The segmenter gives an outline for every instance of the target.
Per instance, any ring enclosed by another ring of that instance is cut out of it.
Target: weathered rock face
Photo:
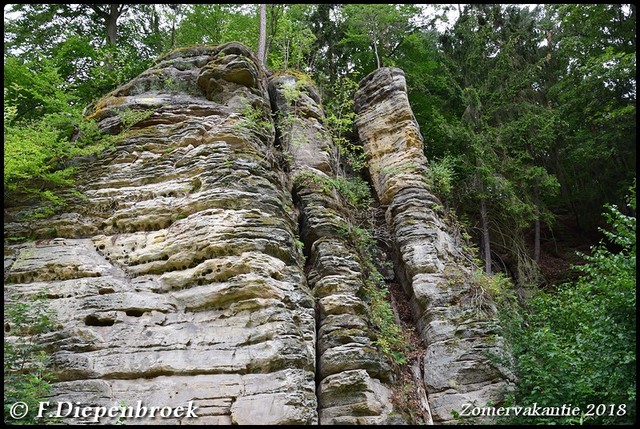
[[[250,52],[236,43],[216,48],[194,48],[172,53],[146,72],[100,101],[88,111],[105,132],[118,132],[132,110],[152,113],[129,129],[113,154],[83,167],[78,186],[88,199],[69,207],[67,214],[27,226],[36,237],[52,234],[57,239],[40,239],[4,249],[10,256],[5,265],[5,300],[16,292],[26,296],[43,288],[51,299],[61,328],[52,335],[54,369],[59,379],[53,400],[77,402],[84,405],[142,404],[159,407],[186,405],[193,400],[199,419],[160,419],[168,423],[309,424],[317,423],[317,401],[315,393],[315,332],[314,301],[304,279],[302,254],[296,247],[297,228],[290,195],[272,158],[274,135],[265,76]],[[8,225],[12,231],[27,227]]]
[[[324,114],[319,104],[319,98],[313,87],[290,75],[273,77],[270,82],[271,97],[278,117],[276,124],[280,134],[283,150],[291,156],[291,175],[294,198],[300,211],[301,237],[309,255],[308,282],[317,301],[318,331],[317,335],[319,424],[380,424],[392,422],[391,390],[387,385],[393,376],[390,366],[377,349],[364,302],[358,296],[364,287],[362,266],[356,251],[340,233],[348,224],[343,207],[329,183],[337,174],[336,149],[324,124]]]
[[[424,359],[424,380],[434,421],[443,423],[454,419],[451,410],[460,411],[463,403],[474,403],[479,406],[500,400],[500,393],[506,387],[508,375],[489,358],[490,354],[499,352],[503,348],[494,321],[481,316],[480,310],[471,305],[470,295],[474,293],[471,273],[464,261],[460,244],[456,242],[437,212],[438,200],[428,188],[424,179],[427,163],[423,150],[423,140],[408,101],[403,71],[395,68],[380,68],[363,79],[355,96],[358,132],[366,152],[372,182],[380,202],[388,207],[386,215],[400,261],[400,273],[427,349]]]
[[[150,69],[88,108],[86,114],[97,121],[102,132],[117,135],[115,149],[99,158],[78,160],[77,188],[85,198],[71,198],[65,212],[44,220],[22,218],[32,207],[5,207],[5,301],[22,300],[44,291],[55,314],[56,330],[45,337],[57,379],[50,400],[85,406],[105,406],[186,407],[192,402],[198,418],[155,416],[134,423],[207,424],[375,424],[404,423],[392,399],[397,378],[388,359],[378,349],[365,297],[365,261],[345,236],[349,210],[329,183],[339,177],[336,149],[327,130],[318,92],[312,85],[291,75],[268,77],[246,47],[233,42],[219,47],[195,47],[174,51]],[[424,362],[424,380],[435,422],[448,422],[465,402],[487,403],[505,384],[504,375],[483,353],[501,347],[493,323],[478,316],[465,298],[473,285],[458,246],[435,211],[437,201],[421,179],[427,165],[417,124],[409,107],[402,71],[384,68],[365,78],[356,96],[359,133],[369,157],[371,179],[380,202],[387,207],[387,218],[401,266],[398,272],[411,299],[422,337],[428,346]],[[17,237],[30,237],[20,244],[12,244]],[[16,335],[5,325],[6,337]]]

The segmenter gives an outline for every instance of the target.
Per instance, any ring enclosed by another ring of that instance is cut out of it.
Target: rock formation
[[[291,179],[294,185],[293,194],[300,211],[301,238],[309,254],[308,282],[317,301],[318,332],[317,337],[317,369],[320,424],[375,424],[390,423],[388,419],[393,409],[391,402],[391,391],[385,384],[393,375],[391,369],[375,345],[366,311],[366,305],[358,295],[363,289],[363,269],[356,251],[341,232],[349,224],[343,207],[329,183],[339,173],[335,155],[336,149],[324,124],[325,120],[315,89],[292,75],[285,75],[272,78],[270,88],[278,119],[276,124],[281,136],[280,141],[284,152],[291,154]]]
[[[135,404],[139,400],[147,406],[179,406],[195,400],[199,419],[185,419],[179,423],[317,424],[317,402],[315,392],[315,330],[314,301],[304,279],[302,255],[296,245],[297,226],[291,196],[273,162],[274,131],[265,77],[248,49],[232,43],[218,48],[198,48],[176,51],[126,85],[116,90],[87,111],[105,132],[118,132],[128,111],[153,112],[127,132],[114,153],[87,166],[77,181],[87,200],[70,207],[67,213],[35,226],[31,233],[40,238],[51,228],[56,239],[41,239],[8,248],[14,259],[6,275],[5,293],[45,288],[62,326],[52,338],[54,367],[58,378],[53,399],[92,405]]]
[[[392,403],[395,375],[387,359],[378,349],[363,298],[363,266],[358,254],[341,233],[350,215],[336,193],[322,184],[337,176],[336,149],[327,131],[317,89],[292,75],[267,76],[250,51],[242,45],[232,43],[216,47],[194,47],[177,50],[159,60],[156,65],[86,109],[86,115],[98,122],[101,132],[115,136],[115,149],[99,157],[78,160],[77,190],[85,197],[71,196],[65,211],[46,219],[26,219],[30,205],[5,207],[5,301],[22,300],[44,291],[56,316],[56,330],[45,337],[57,379],[50,402],[67,401],[82,406],[137,405],[171,407],[195,405],[198,419],[179,417],[144,419],[135,423],[212,424],[374,424],[403,422]],[[356,96],[359,133],[368,154],[372,184],[381,203],[388,207],[387,219],[396,246],[401,274],[428,351],[424,360],[424,381],[436,422],[447,422],[462,402],[493,400],[504,383],[504,376],[483,353],[501,347],[492,322],[476,316],[463,297],[472,286],[459,249],[434,208],[437,201],[422,179],[426,164],[419,131],[408,104],[402,71],[384,68],[365,78]]]
[[[425,173],[428,166],[424,153],[422,136],[409,104],[403,71],[396,68],[380,68],[363,79],[355,95],[356,125],[366,153],[372,183],[380,202],[388,207],[386,215],[399,260],[398,273],[411,302],[421,336],[425,342],[427,349],[424,359],[424,381],[434,422],[444,422],[452,420],[451,410],[460,410],[463,403],[474,403],[480,406],[499,401],[502,392],[507,386],[508,373],[489,357],[499,354],[504,347],[497,334],[495,321],[482,316],[482,309],[473,305],[470,298],[475,292],[471,270],[467,262],[461,244],[454,239],[437,211],[441,204],[429,189],[425,180]]]

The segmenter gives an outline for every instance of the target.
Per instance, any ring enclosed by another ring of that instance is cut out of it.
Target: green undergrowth
[[[51,383],[54,377],[50,369],[50,352],[43,347],[42,336],[54,329],[54,323],[53,312],[48,306],[44,291],[31,299],[27,300],[17,297],[4,303],[4,327],[5,331],[3,347],[4,407],[5,424],[38,424],[51,423],[53,419],[37,416],[40,402],[45,400],[51,392]],[[12,419],[13,415],[21,415],[25,409],[15,404],[25,404],[28,410],[25,415],[18,420]]]
[[[364,288],[360,291],[360,296],[367,305],[368,315],[376,335],[376,344],[387,358],[398,367],[407,363],[407,353],[411,348],[409,340],[397,323],[395,314],[390,302],[389,292],[384,279],[377,266],[379,262],[376,258],[377,250],[377,244],[373,235],[374,227],[371,221],[370,211],[373,203],[368,184],[359,178],[329,178],[325,176],[310,175],[309,178],[322,185],[325,192],[335,192],[340,196],[349,212],[347,216],[348,220],[339,228],[338,234],[349,242],[357,252],[363,269]]]
[[[624,213],[615,206],[606,206],[604,216],[609,226],[601,231],[607,239],[592,247],[590,255],[581,255],[585,264],[573,267],[582,274],[576,282],[558,285],[553,291],[539,291],[532,296],[519,314],[504,314],[504,322],[507,338],[512,345],[516,360],[515,369],[519,378],[516,390],[509,396],[506,404],[512,406],[530,406],[534,403],[541,407],[555,407],[569,404],[580,409],[576,415],[547,418],[520,416],[509,418],[508,424],[633,424],[636,416],[636,216]],[[627,213],[636,213],[635,182],[630,190]]]
[[[376,334],[376,344],[384,354],[397,366],[401,366],[407,363],[407,355],[411,347],[408,339],[396,321],[396,317],[390,302],[389,292],[384,279],[378,268],[374,259],[376,252],[376,243],[369,229],[346,224],[339,231],[340,235],[351,243],[357,251],[363,268],[364,286],[360,294],[367,305],[368,315]]]
[[[294,184],[301,183],[308,181],[320,186],[322,191],[326,194],[339,196],[343,203],[351,209],[356,210],[356,212],[352,211],[348,212],[352,215],[360,214],[361,218],[373,203],[368,183],[359,177],[353,177],[349,178],[340,176],[336,177],[331,177],[307,171],[303,171],[295,177]]]
[[[117,135],[106,135],[101,133],[95,121],[84,118],[78,109],[71,109],[64,112],[47,114],[39,119],[16,120],[17,108],[5,103],[4,110],[4,178],[5,198],[10,201],[15,199],[32,200],[38,203],[38,208],[33,210],[28,217],[34,219],[49,217],[64,207],[69,197],[82,197],[73,187],[78,169],[73,165],[73,160],[80,157],[98,156],[112,149],[126,137],[127,133],[137,124],[150,116],[153,111],[138,111],[126,109],[120,113],[121,129]]]

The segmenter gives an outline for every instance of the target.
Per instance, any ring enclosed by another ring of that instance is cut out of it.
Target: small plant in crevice
[[[134,126],[143,121],[147,119],[153,115],[153,110],[137,110],[126,108],[121,113],[119,118],[122,127],[119,136],[118,134],[119,139],[117,140],[124,138],[124,133],[131,130]]]
[[[344,214],[351,215],[352,220],[359,215],[365,212],[373,203],[373,199],[371,196],[369,186],[365,181],[358,177],[351,178],[339,177],[334,178],[327,176],[314,173],[307,171],[303,171],[297,175],[294,180],[297,184],[307,180],[320,185],[323,192],[327,194],[331,194],[335,191],[345,204],[354,210]]]
[[[112,424],[117,425],[125,425],[127,420],[126,413],[128,408],[126,402],[123,400],[119,400],[118,404],[121,410],[121,414],[118,418],[118,420],[114,423]]]
[[[369,272],[369,276],[365,282],[364,292],[369,311],[369,316],[376,329],[377,338],[376,343],[384,354],[391,359],[393,363],[400,366],[407,363],[407,353],[409,350],[409,342],[402,331],[400,326],[396,322],[394,312],[388,298],[389,292],[384,283],[384,279],[372,265],[368,268],[376,271]]]
[[[283,113],[283,111],[278,111],[276,114],[276,126],[277,130],[280,135],[280,141],[287,142],[294,148],[299,148],[310,142],[310,139],[303,132],[293,133],[294,126],[303,124],[302,119],[298,116],[292,113]],[[295,138],[291,136],[295,134]]]
[[[469,283],[469,289],[462,298],[463,301],[469,304],[471,308],[475,309],[482,318],[494,318],[498,313],[500,309],[511,308],[517,301],[514,285],[510,279],[503,273],[497,273],[490,275],[486,274],[480,268],[473,271]]]
[[[376,245],[375,240],[367,229],[346,224],[339,231],[340,236],[350,241],[357,251],[363,268],[364,286],[361,292],[362,298],[367,305],[369,318],[374,327],[376,334],[376,344],[385,355],[396,365],[400,366],[407,363],[407,354],[410,348],[408,338],[397,323],[393,308],[389,300],[389,293],[383,277],[378,270],[371,256]]]
[[[295,238],[295,248],[302,260],[303,264],[306,264],[307,260],[307,256],[304,254],[304,250],[305,246],[303,240],[302,242],[299,238]]]
[[[445,200],[450,196],[453,189],[453,184],[455,180],[455,174],[454,165],[455,161],[452,157],[446,156],[437,161],[431,161],[423,177],[430,191],[441,199]]]
[[[260,135],[268,135],[271,133],[273,125],[269,114],[259,107],[250,104],[248,100],[242,97],[242,107],[240,120],[233,125],[232,128],[235,132],[238,132],[245,128],[248,128]]]
[[[294,106],[296,102],[300,99],[303,93],[302,88],[304,86],[304,82],[301,80],[297,80],[294,82],[286,82],[281,86],[281,90],[287,104],[291,106],[292,104]]]

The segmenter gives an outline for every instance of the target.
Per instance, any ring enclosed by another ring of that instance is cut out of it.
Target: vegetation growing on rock
[[[561,420],[565,423],[625,423],[635,420],[635,225],[635,200],[624,200],[636,172],[636,7],[630,4],[510,5],[345,5],[331,4],[261,5],[266,13],[263,70],[250,50],[258,45],[258,5],[59,5],[14,4],[5,9],[4,98],[5,281],[5,292],[23,287],[53,289],[52,297],[87,309],[99,294],[98,308],[72,322],[84,340],[57,341],[74,352],[96,348],[102,333],[133,326],[152,327],[223,319],[235,327],[224,341],[200,333],[182,344],[182,334],[168,337],[173,346],[193,352],[194,367],[183,367],[161,352],[146,375],[168,374],[175,386],[206,362],[200,351],[232,359],[210,344],[226,344],[240,351],[233,366],[204,370],[194,390],[213,395],[207,386],[222,382],[232,391],[262,383],[261,376],[273,370],[267,389],[246,397],[231,394],[212,407],[207,423],[246,423],[244,411],[272,400],[283,413],[269,416],[277,423],[316,422],[319,396],[330,411],[319,418],[342,419],[331,392],[357,391],[371,399],[368,410],[386,403],[385,366],[373,356],[377,346],[399,364],[413,353],[406,353],[375,260],[373,241],[397,248],[396,282],[407,285],[419,333],[427,341],[432,371],[420,373],[437,421],[450,421],[454,405],[470,393],[455,367],[464,358],[487,363],[487,371],[476,370],[482,397],[491,397],[502,365],[466,345],[478,337],[500,348],[498,330],[510,341],[515,361],[503,362],[519,379],[505,405],[612,403],[615,413]],[[340,370],[338,356],[353,358],[343,378],[332,373],[315,396],[313,305],[306,275],[312,264],[321,273],[332,252],[348,255],[335,268],[352,270],[351,259],[360,260],[361,293],[349,294],[348,306],[335,297],[332,283],[321,282],[323,312],[369,305],[370,333],[353,326],[326,333],[345,321],[326,321],[324,348],[359,337],[365,371],[351,353],[327,355],[327,362]],[[61,359],[72,379],[70,390],[79,396],[84,378],[106,377],[112,385],[92,384],[93,392],[127,392],[129,368],[112,368],[98,350],[90,364]],[[274,116],[266,86],[268,76],[282,88],[281,97],[294,109]],[[252,361],[242,350],[273,346],[287,352]],[[378,202],[387,213],[389,231],[370,230]],[[46,393],[37,379],[25,392],[31,401]],[[14,383],[8,400],[18,400],[14,366],[4,369]],[[132,290],[143,294],[150,306],[133,305]],[[505,331],[491,324],[502,310]],[[394,418],[385,404],[377,415]],[[285,394],[293,384],[298,389],[296,399]],[[310,213],[323,221],[305,225]],[[36,256],[18,252],[24,244]],[[244,373],[231,380],[224,371]],[[438,356],[454,357],[446,366]],[[514,423],[541,423],[519,418]],[[359,387],[350,391],[345,380]]]

